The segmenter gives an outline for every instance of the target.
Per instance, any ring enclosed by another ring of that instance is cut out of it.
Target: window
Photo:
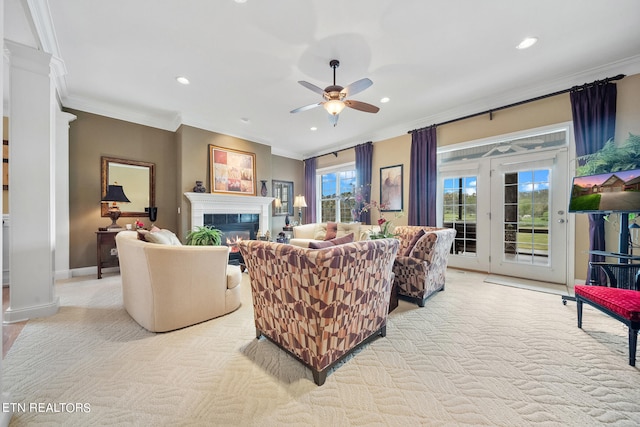
[[[355,164],[352,163],[342,166],[323,169],[318,171],[317,181],[320,186],[320,193],[319,214],[320,222],[348,222],[352,221],[351,212],[354,202],[352,197],[356,186],[356,177]]]
[[[471,256],[475,256],[476,252],[477,196],[477,176],[462,177],[448,178],[444,180],[443,205],[443,219],[444,227],[456,229],[457,232],[454,244],[451,251],[456,254]]]
[[[544,169],[535,169],[504,174],[504,248],[505,260],[548,265],[549,243],[549,186],[550,170]]]

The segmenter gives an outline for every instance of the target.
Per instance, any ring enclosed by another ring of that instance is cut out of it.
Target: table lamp
[[[108,185],[107,191],[106,195],[102,198],[101,202],[104,203],[112,202],[112,205],[109,209],[109,215],[112,221],[111,225],[108,226],[107,229],[116,229],[121,228],[117,223],[117,219],[121,216],[121,212],[118,206],[117,207],[117,202],[130,202],[130,201],[125,194],[122,186],[113,184],[115,185]]]
[[[307,207],[306,200],[305,202],[305,197],[301,195],[299,195],[295,197],[293,207],[297,207],[298,208],[299,220],[299,224],[302,225],[302,207]]]

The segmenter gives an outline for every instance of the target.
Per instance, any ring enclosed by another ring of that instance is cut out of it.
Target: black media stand
[[[619,213],[620,220],[618,252],[612,252],[596,250],[589,251],[589,254],[617,258],[619,264],[628,264],[632,261],[640,260],[640,255],[633,255],[629,253],[629,213]],[[562,295],[562,302],[565,306],[568,300],[575,301],[575,297]]]

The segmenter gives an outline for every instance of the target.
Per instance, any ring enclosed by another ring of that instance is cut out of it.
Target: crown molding
[[[143,125],[169,131],[175,132],[182,123],[181,117],[179,113],[171,112],[154,112],[144,111],[140,108],[117,106],[111,103],[72,97],[66,97],[61,101],[64,107],[83,111],[116,119]]]
[[[46,0],[26,0],[28,10],[31,16],[31,20],[40,44],[41,48],[55,57],[61,57],[49,6],[48,1]]]

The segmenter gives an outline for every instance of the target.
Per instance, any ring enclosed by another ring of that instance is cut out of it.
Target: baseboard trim
[[[64,270],[56,271],[54,275],[54,280],[61,280],[68,279],[72,277],[72,271],[68,269],[66,270]]]
[[[17,309],[12,309],[10,306],[4,313],[3,323],[12,323],[24,321],[34,318],[50,316],[57,313],[59,309],[59,297],[56,297],[54,301],[48,304],[41,305]]]
[[[85,276],[94,275],[97,277],[97,269],[96,265],[91,267],[87,267],[72,269],[70,270],[71,274],[71,277]],[[119,267],[109,267],[107,268],[103,268],[102,271],[103,275],[105,273],[119,272]]]

